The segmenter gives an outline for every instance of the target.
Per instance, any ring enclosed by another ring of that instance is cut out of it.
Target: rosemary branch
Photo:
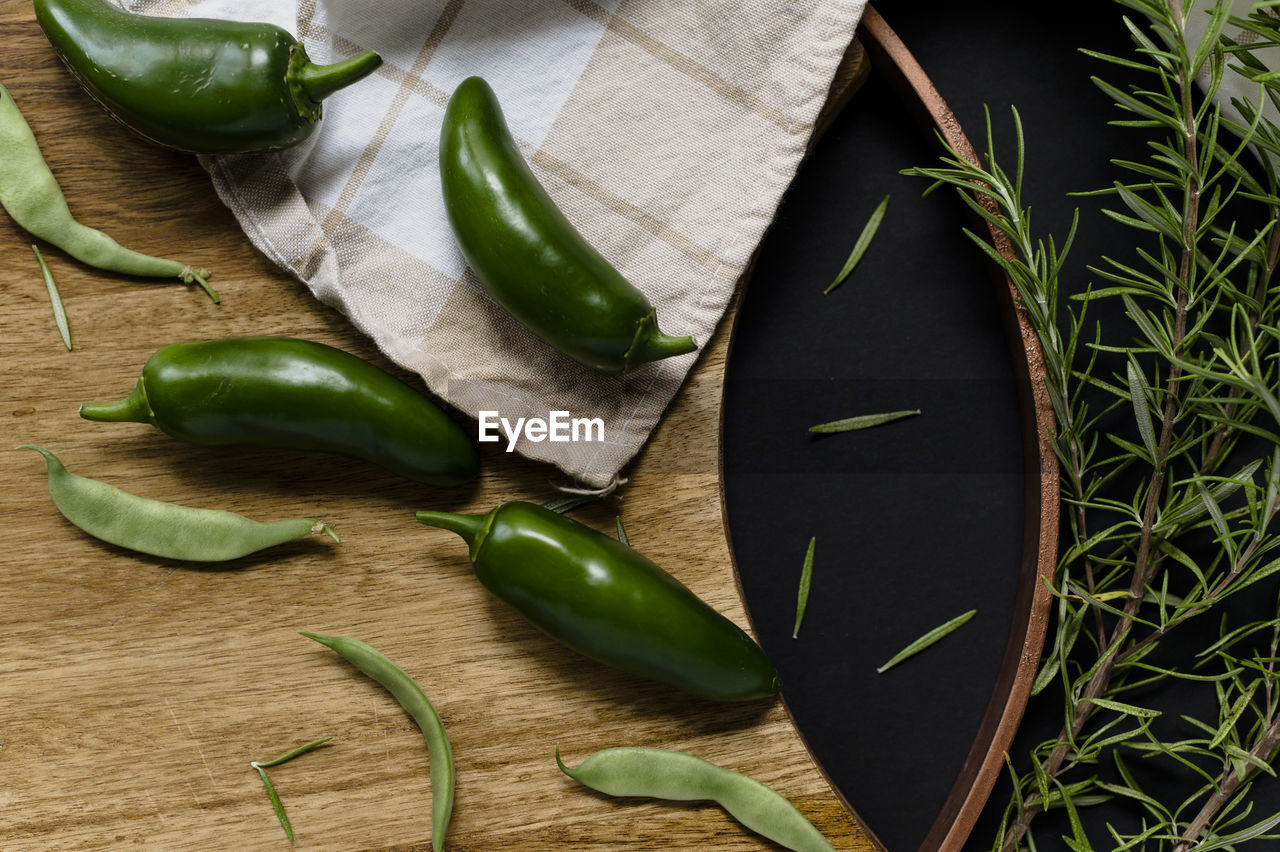
[[[1116,848],[1173,847],[1180,852],[1211,836],[1220,845],[1255,839],[1280,823],[1280,813],[1239,831],[1251,780],[1268,766],[1280,744],[1280,679],[1275,671],[1280,631],[1280,602],[1273,621],[1232,626],[1227,611],[1204,659],[1224,659],[1221,674],[1181,674],[1150,661],[1161,640],[1255,583],[1280,573],[1280,560],[1266,556],[1280,547],[1280,537],[1269,529],[1280,510],[1280,402],[1273,391],[1280,372],[1280,294],[1270,287],[1280,252],[1279,128],[1248,103],[1236,105],[1245,123],[1224,117],[1213,97],[1228,70],[1258,84],[1268,98],[1280,105],[1280,73],[1268,70],[1250,51],[1280,47],[1280,19],[1263,3],[1247,19],[1231,18],[1227,0],[1194,10],[1209,19],[1204,39],[1189,44],[1182,0],[1115,0],[1145,15],[1146,28],[1124,19],[1135,46],[1134,58],[1085,52],[1116,67],[1150,73],[1157,82],[1125,90],[1094,80],[1133,119],[1118,122],[1153,134],[1149,160],[1113,162],[1137,178],[1107,190],[1121,208],[1103,211],[1113,222],[1155,243],[1137,248],[1138,263],[1112,260],[1088,269],[1114,285],[1071,297],[1080,302],[1120,297],[1137,335],[1125,342],[1101,337],[1081,343],[1085,307],[1060,311],[1059,279],[1075,223],[1062,251],[1032,236],[1021,197],[1024,144],[1016,109],[1017,162],[1012,179],[996,161],[988,118],[986,158],[977,163],[952,151],[940,167],[910,171],[961,191],[962,199],[1015,249],[1011,259],[971,236],[1009,276],[1040,340],[1057,430],[1054,438],[1070,538],[1052,588],[1058,599],[1055,641],[1033,686],[1034,694],[1059,680],[1065,693],[1063,726],[1056,738],[1033,747],[1029,771],[1011,769],[1015,788],[994,846],[1004,852],[1035,847],[1031,825],[1048,809],[1061,807],[1069,817],[1071,850],[1095,849],[1077,810],[1111,798],[1142,810],[1141,832],[1127,836],[1108,823]],[[1212,685],[1219,701],[1217,721],[1179,717],[1205,731],[1205,737],[1163,741],[1158,729],[1160,713],[1133,704],[1124,693],[1176,677]],[[1169,758],[1205,780],[1182,804],[1169,808],[1139,789],[1120,756],[1124,750]],[[1268,625],[1274,628],[1271,652],[1249,661],[1226,649]],[[1237,448],[1271,447],[1230,476],[1218,472]],[[1119,474],[1134,463],[1148,466],[1140,487],[1126,500]],[[1113,381],[1093,373],[1099,354],[1124,361]],[[1237,210],[1262,204],[1267,224],[1253,229]],[[1227,21],[1251,32],[1248,47],[1224,34]],[[1259,153],[1262,178],[1238,161],[1249,149]],[[1107,781],[1096,769],[1106,756],[1112,758],[1120,779]],[[1171,572],[1192,583],[1189,593],[1174,595],[1169,589]],[[1100,414],[1087,410],[1099,394],[1110,401]],[[1253,424],[1257,412],[1268,412],[1274,424]],[[1141,444],[1124,435],[1136,424]],[[1127,410],[1133,414],[1127,425],[1114,423]],[[1098,453],[1100,444],[1119,448],[1119,453]]]
[[[1149,566],[1156,513],[1164,489],[1168,456],[1178,412],[1181,371],[1176,362],[1166,379],[1165,402],[1160,436],[1146,497],[1138,546],[1123,614],[1102,646],[1102,661],[1078,698],[1073,701],[1073,720],[1062,731],[1044,766],[1044,772],[1051,780],[1058,778],[1072,744],[1097,706],[1092,700],[1104,696],[1111,681],[1118,654],[1107,652],[1122,645],[1132,629],[1134,618],[1143,600],[1143,592],[1154,573]],[[1186,333],[1190,279],[1195,263],[1195,235],[1198,227],[1200,204],[1199,163],[1194,110],[1191,103],[1190,78],[1187,67],[1179,68],[1178,81],[1183,111],[1184,155],[1190,167],[1184,193],[1182,242],[1172,350],[1180,353]],[[1029,797],[1020,817],[1006,832],[1001,852],[1015,852],[1030,824],[1043,809],[1043,798],[1037,792]],[[1170,0],[1170,8],[1179,31],[1185,27],[1180,2]]]

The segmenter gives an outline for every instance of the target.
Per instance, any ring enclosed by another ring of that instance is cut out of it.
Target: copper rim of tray
[[[988,260],[998,295],[1014,368],[1023,440],[1024,471],[1024,530],[1020,572],[1013,621],[997,678],[977,734],[950,792],[920,848],[920,852],[956,852],[963,847],[990,796],[1027,704],[1046,635],[1052,596],[1048,587],[1055,574],[1059,518],[1058,463],[1053,447],[1054,415],[1045,382],[1046,369],[1038,338],[1012,284],[1002,270]],[[940,140],[965,159],[978,163],[977,153],[961,129],[958,120],[900,38],[871,5],[866,6],[858,34],[875,67],[930,136]],[[981,231],[988,235],[991,243],[1004,257],[1015,257],[1007,236],[974,217]],[[831,784],[832,790],[876,845],[885,848],[849,801]],[[725,512],[723,458],[721,452],[721,507]],[[974,197],[989,210],[995,203],[985,196]]]

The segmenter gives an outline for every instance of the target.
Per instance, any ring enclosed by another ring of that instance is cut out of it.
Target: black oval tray
[[[754,627],[782,673],[787,705],[816,758],[865,825],[890,849],[958,849],[964,844],[995,782],[1024,709],[1044,635],[1049,599],[1042,578],[1051,575],[1057,555],[1057,469],[1050,442],[1052,420],[1036,338],[1016,307],[1012,290],[961,233],[963,206],[947,192],[921,199],[925,181],[900,175],[901,168],[937,162],[932,129],[972,157],[959,123],[882,17],[868,7],[861,38],[877,61],[877,74],[835,120],[803,166],[760,250],[737,320],[725,382],[723,476],[732,547]],[[861,265],[839,290],[822,296],[869,213],[884,194],[892,195],[888,215]],[[913,638],[970,608],[979,616],[939,645],[883,675],[875,669]],[[858,414],[919,408],[923,415],[861,433],[809,436],[807,426]],[[818,538],[811,602],[798,639],[791,638],[801,558],[810,535]]]

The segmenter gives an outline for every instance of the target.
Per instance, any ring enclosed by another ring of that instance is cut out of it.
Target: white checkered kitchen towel
[[[379,51],[385,63],[373,76],[327,99],[320,129],[303,145],[278,154],[203,159],[219,193],[258,248],[305,283],[319,299],[340,309],[395,362],[421,375],[432,391],[469,415],[491,409],[512,420],[561,410],[605,422],[604,441],[555,443],[520,440],[518,452],[556,465],[590,487],[606,487],[651,433],[697,357],[693,354],[649,364],[621,377],[597,373],[548,347],[488,299],[466,266],[444,216],[436,153],[443,111],[455,85],[469,75],[481,75],[493,86],[523,154],[551,196],[585,237],[655,304],[663,331],[707,343],[797,167],[841,57],[849,45],[866,0],[191,0],[131,0],[131,8],[147,13],[271,21],[299,35],[314,62],[334,62],[367,48]]]

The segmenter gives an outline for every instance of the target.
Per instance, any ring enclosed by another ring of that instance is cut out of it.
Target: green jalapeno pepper
[[[465,258],[491,297],[546,342],[585,365],[608,372],[620,372],[644,363],[693,351],[698,347],[691,337],[672,337],[659,331],[655,310],[643,293],[631,284],[578,233],[540,185],[514,143],[493,90],[478,76],[460,82],[450,100],[443,120],[439,158],[444,203],[449,221]]]
[[[284,29],[265,23],[247,23],[200,18],[180,19],[130,14],[103,0],[34,0],[37,20],[57,53],[90,94],[117,120],[146,138],[161,145],[189,152],[219,154],[279,150],[307,139],[322,115],[321,100],[366,76],[381,64],[380,56],[369,50],[331,66],[312,65],[302,44]]]
[[[132,393],[119,402],[81,405],[80,416],[97,422],[145,422],[180,440],[207,446],[248,446],[272,449],[326,451],[371,461],[409,479],[430,484],[452,485],[472,480],[479,469],[475,446],[463,429],[433,403],[391,375],[346,352],[319,343],[291,338],[257,337],[169,345],[149,358]]]
[[[544,507],[524,502],[511,502],[480,516],[425,511],[416,513],[418,522],[456,532],[467,541],[477,578],[488,589],[549,635],[588,657],[713,700],[738,701],[763,698],[778,693],[780,686],[776,670],[756,643],[745,632],[648,559],[621,542]]]

